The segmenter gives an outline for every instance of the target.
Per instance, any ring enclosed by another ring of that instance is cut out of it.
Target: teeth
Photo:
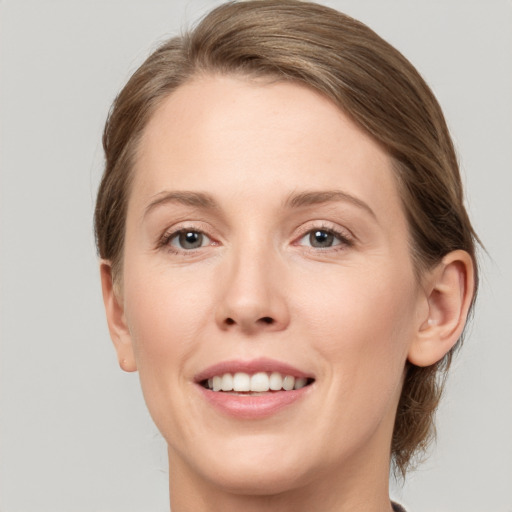
[[[238,392],[249,391],[251,390],[251,377],[245,373],[239,372],[235,373],[233,381],[233,389]]]
[[[212,380],[213,381],[212,386],[213,391],[219,391],[221,390],[222,382],[222,377],[218,376],[214,376]]]
[[[307,379],[305,378],[296,378],[295,380],[294,389],[300,389],[306,385],[307,383]]]
[[[224,391],[232,391],[233,389],[233,376],[229,373],[227,373],[222,376],[221,386],[221,390]]]
[[[267,374],[263,372],[259,372],[251,376],[250,390],[254,392],[265,392],[269,391],[269,378]]]
[[[269,378],[270,389],[273,390],[277,391],[282,389],[283,379],[280,373],[276,372],[272,372]]]
[[[293,376],[286,376],[283,381],[283,389],[284,389],[288,391],[294,389],[295,379]]]
[[[283,375],[278,372],[273,372],[269,374],[265,372],[259,372],[251,375],[243,372],[238,372],[234,374],[227,373],[207,379],[207,388],[214,391],[235,392],[253,392],[257,393],[283,390],[287,391],[300,389],[306,386],[308,382],[306,378],[287,375]]]

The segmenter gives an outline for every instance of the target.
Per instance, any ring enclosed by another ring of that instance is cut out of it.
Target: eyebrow
[[[364,210],[376,219],[376,215],[367,203],[352,195],[339,190],[330,190],[328,191],[306,191],[298,193],[293,193],[284,201],[284,208],[298,208],[332,202],[348,202]],[[166,191],[158,193],[145,209],[144,217],[157,207],[169,203],[176,203],[197,208],[213,210],[218,210],[219,206],[215,200],[211,195],[205,193],[188,191]]]
[[[333,202],[337,202],[341,201],[350,203],[364,210],[376,219],[376,215],[367,203],[356,197],[343,191],[337,190],[333,190],[331,191],[307,191],[295,194],[291,194],[285,202],[285,207],[297,208],[319,204]]]
[[[171,191],[167,192],[165,191],[156,195],[153,200],[149,203],[144,212],[144,216],[148,215],[154,209],[159,206],[170,203],[176,203],[188,206],[213,210],[219,209],[217,204],[211,195],[205,193],[185,191]]]

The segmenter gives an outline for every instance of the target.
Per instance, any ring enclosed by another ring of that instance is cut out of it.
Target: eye
[[[183,250],[191,250],[206,246],[210,244],[211,242],[210,238],[203,233],[197,230],[185,229],[170,235],[167,242],[172,247]]]
[[[311,230],[302,237],[299,241],[298,244],[315,248],[329,248],[343,244],[347,245],[349,242],[346,237],[335,231],[328,229],[320,229],[316,228],[316,229]]]

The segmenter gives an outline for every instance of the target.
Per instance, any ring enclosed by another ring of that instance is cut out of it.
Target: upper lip
[[[288,375],[296,377],[311,378],[315,378],[312,374],[301,370],[286,363],[279,361],[266,358],[260,358],[251,360],[230,360],[217,363],[210,366],[196,374],[194,377],[194,382],[201,382],[210,378],[228,373],[233,373],[242,372],[252,374],[259,372],[278,372],[284,375]]]

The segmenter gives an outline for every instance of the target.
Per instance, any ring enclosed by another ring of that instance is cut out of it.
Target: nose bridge
[[[288,309],[280,277],[280,264],[279,257],[268,238],[263,241],[255,236],[247,236],[232,245],[225,262],[226,266],[217,313],[217,321],[221,328],[239,329],[245,332],[254,332],[260,330],[279,330],[285,328],[289,321]]]

